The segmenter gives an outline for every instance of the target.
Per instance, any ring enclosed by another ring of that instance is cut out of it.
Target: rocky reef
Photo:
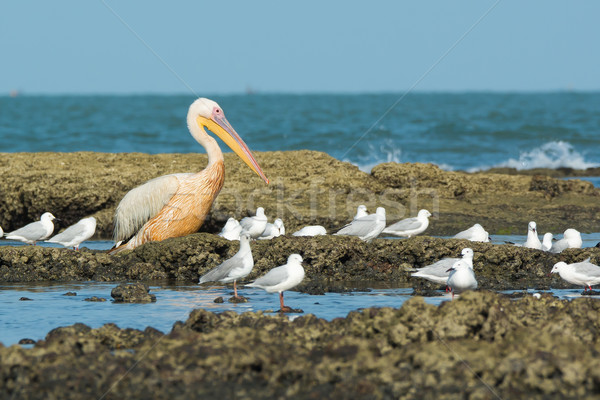
[[[254,213],[257,206],[262,206],[270,218],[282,218],[289,232],[309,224],[320,224],[331,230],[339,228],[353,217],[357,204],[366,204],[372,212],[377,206],[385,206],[389,222],[413,215],[422,207],[434,212],[428,233],[432,235],[451,235],[479,222],[491,233],[525,233],[528,221],[535,220],[542,231],[561,232],[572,226],[583,232],[599,231],[600,189],[585,181],[555,179],[544,174],[532,175],[514,175],[490,173],[447,172],[431,164],[407,164],[387,163],[376,166],[369,175],[348,163],[339,161],[321,152],[309,151],[256,153],[256,158],[272,182],[267,186],[232,153],[225,154],[226,183],[201,230],[216,233],[230,216],[240,218]],[[94,216],[98,219],[97,238],[111,238],[112,218],[117,204],[127,191],[152,178],[171,173],[200,171],[208,161],[204,154],[162,154],[77,152],[73,153],[4,153],[0,159],[0,224],[6,232],[37,219],[46,210],[61,218],[57,231],[87,216]]]
[[[530,296],[517,300],[486,291],[467,293],[438,307],[426,304],[421,297],[415,297],[399,308],[373,308],[350,313],[347,317],[327,321],[308,315],[291,320],[286,317],[251,313],[238,314],[233,312],[216,314],[200,309],[194,310],[186,321],[177,323],[167,335],[150,328],[144,330],[120,329],[111,323],[95,330],[81,324],[55,329],[31,348],[0,346],[0,397],[29,399],[130,398],[225,398],[252,399],[263,398],[448,399],[524,398],[533,399],[596,398],[600,381],[599,302],[592,299],[559,300],[546,293],[539,298]]]

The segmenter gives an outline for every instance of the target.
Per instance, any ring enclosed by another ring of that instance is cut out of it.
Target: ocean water
[[[424,93],[409,94],[392,107],[402,97],[400,93],[375,94],[311,95],[273,94],[207,96],[219,102],[233,126],[254,151],[264,151],[308,149],[323,151],[334,157],[353,163],[365,171],[382,162],[432,162],[448,170],[478,170],[496,166],[507,166],[521,169],[569,167],[581,169],[600,165],[600,93],[564,93],[531,94],[469,93],[452,94]],[[194,98],[189,96],[139,95],[135,96],[42,96],[0,97],[0,152],[81,151],[167,153],[204,152],[188,133],[185,120],[187,110]]]

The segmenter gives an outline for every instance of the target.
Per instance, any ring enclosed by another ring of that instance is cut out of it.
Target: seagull
[[[430,265],[417,269],[417,272],[411,274],[411,276],[416,277],[423,278],[435,283],[442,284],[446,284],[450,274],[449,270],[457,261],[461,260],[461,258],[444,258]],[[462,259],[472,270],[473,266],[473,250],[470,248],[464,248],[461,253],[462,255]]]
[[[551,247],[550,252],[557,253],[561,252],[567,248],[581,248],[582,244],[582,239],[580,233],[576,230],[571,228],[566,230],[563,235],[563,238],[555,242]]]
[[[349,224],[338,231],[335,235],[343,235],[356,236],[365,241],[369,242],[380,234],[385,227],[386,221],[386,213],[384,207],[378,207],[375,213],[355,219]]]
[[[269,293],[279,292],[281,312],[290,312],[291,308],[284,306],[283,291],[291,289],[301,283],[304,278],[305,274],[304,268],[302,266],[302,257],[298,254],[291,254],[288,258],[287,264],[271,269],[268,273],[246,286],[260,288]]]
[[[360,205],[357,207],[357,211],[355,216],[354,216],[353,220],[367,216],[368,214],[366,205]]]
[[[522,245],[522,247],[541,250],[542,248],[542,244],[539,239],[537,235],[537,227],[535,222],[534,221],[530,221],[528,225],[528,230],[527,239]]]
[[[0,227],[0,238],[2,238],[4,233],[4,232],[1,226]]]
[[[550,250],[552,246],[553,234],[549,232],[548,232],[544,234],[542,244],[542,250],[546,251],[550,251]]]
[[[79,250],[79,245],[84,241],[89,239],[94,235],[96,228],[96,219],[92,217],[82,219],[75,224],[69,227],[62,232],[45,241],[52,243],[58,243],[66,247],[72,247],[76,250]]]
[[[580,285],[584,285],[584,292],[588,289],[592,291],[591,285],[595,285],[600,284],[600,267],[590,262],[590,257],[582,262],[569,264],[562,261],[555,264],[550,273],[559,273],[560,277],[571,284]]]
[[[218,235],[219,236],[231,241],[235,240],[239,240],[242,228],[239,222],[234,218],[230,217]]]
[[[40,221],[33,222],[19,229],[5,234],[6,239],[16,240],[35,245],[37,241],[44,240],[50,236],[54,229],[54,225],[52,221],[56,219],[51,213],[47,212],[41,215]]]
[[[267,223],[266,227],[259,239],[271,239],[280,236],[285,235],[285,228],[281,219],[277,218],[273,224]]]
[[[207,273],[200,277],[199,284],[218,281],[224,283],[228,283],[233,281],[234,287],[234,297],[238,299],[236,281],[245,277],[253,270],[254,262],[250,246],[250,235],[246,233],[241,235],[240,240],[240,247],[238,251],[234,256],[215,267]]]
[[[326,229],[322,226],[318,225],[314,225],[312,226],[306,226],[299,230],[293,233],[292,236],[312,236],[325,235],[327,234]]]
[[[251,238],[255,239],[259,237],[264,231],[266,227],[267,223],[267,218],[265,215],[263,207],[258,207],[256,211],[256,215],[251,217],[246,217],[241,220],[240,224],[242,228],[242,234],[246,232],[250,234]]]
[[[471,227],[466,230],[460,232],[453,236],[453,238],[458,239],[466,239],[471,241],[480,242],[489,242],[489,235],[480,224],[476,223]]]
[[[452,298],[454,298],[455,293],[459,293],[466,290],[473,290],[477,288],[477,281],[473,269],[463,260],[459,260],[454,263],[453,267],[448,270],[450,274],[447,281],[447,284],[450,288],[452,292]]]
[[[415,236],[423,232],[427,229],[429,222],[428,218],[432,214],[427,210],[423,209],[418,212],[417,217],[407,218],[393,224],[383,230],[383,233],[392,235],[397,236],[411,238],[409,237]]]

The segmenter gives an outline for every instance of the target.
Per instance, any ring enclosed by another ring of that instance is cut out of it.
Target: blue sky
[[[481,90],[508,91],[600,90],[600,54],[598,50],[600,2],[594,0],[556,1],[475,0],[471,1],[306,1],[300,2],[270,1],[200,1],[185,0],[169,2],[98,0],[60,0],[54,1],[4,1],[0,18],[0,48],[2,52],[0,96],[17,89],[25,93],[192,93],[196,95],[244,92],[248,86],[259,92],[399,92],[412,88],[421,91],[458,91]]]

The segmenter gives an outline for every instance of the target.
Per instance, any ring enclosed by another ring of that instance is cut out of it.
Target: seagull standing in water
[[[267,218],[265,215],[263,207],[258,207],[256,211],[256,216],[246,217],[241,220],[240,224],[242,228],[242,233],[250,233],[251,238],[255,239],[261,236],[265,229],[267,225]]]
[[[480,224],[476,223],[471,227],[466,230],[460,232],[453,236],[453,238],[458,239],[466,239],[470,241],[481,242],[489,242],[489,235]]]
[[[473,269],[473,250],[470,248],[464,248],[461,253],[463,258],[445,258],[438,261],[433,264],[417,269],[417,272],[411,274],[411,276],[416,277],[423,278],[432,282],[440,284],[447,284],[448,278],[450,274],[450,270],[458,260],[462,260]]]
[[[432,214],[427,210],[423,209],[418,212],[417,217],[407,218],[393,224],[384,229],[382,233],[401,237],[405,237],[409,238],[417,235],[425,231],[430,223],[428,219]]]
[[[555,242],[551,247],[550,251],[554,253],[559,253],[568,248],[581,248],[582,244],[582,239],[580,234],[581,233],[574,229],[566,229],[563,235],[563,238]]]
[[[269,293],[279,292],[281,312],[288,312],[292,311],[290,308],[284,305],[284,301],[283,292],[292,288],[301,283],[304,278],[305,274],[304,268],[302,266],[302,257],[298,254],[293,254],[289,256],[286,264],[272,269],[266,274],[246,286],[260,288]]]
[[[231,241],[235,240],[239,240],[242,228],[239,222],[234,218],[230,217],[218,235],[219,236]]]
[[[447,281],[447,284],[450,288],[452,292],[452,298],[454,298],[455,293],[460,293],[466,290],[473,290],[477,288],[478,284],[472,267],[468,265],[468,263],[463,260],[459,260],[448,270],[450,274]]]
[[[246,233],[241,235],[240,240],[240,247],[237,253],[232,257],[214,268],[199,278],[199,284],[218,281],[224,283],[228,283],[233,281],[234,289],[234,297],[238,299],[236,281],[245,277],[253,270],[254,262],[250,245],[250,235]]]
[[[6,238],[10,240],[16,240],[35,245],[37,241],[45,240],[47,238],[51,235],[54,229],[54,225],[52,221],[56,219],[49,211],[41,215],[40,221],[33,222],[23,227],[11,232],[5,234]]]
[[[385,227],[386,221],[386,213],[384,207],[378,207],[375,213],[355,219],[350,223],[334,234],[337,235],[342,235],[357,236],[361,239],[368,242],[377,237],[382,232]]]
[[[62,232],[45,241],[47,242],[60,244],[66,247],[72,247],[76,250],[79,250],[79,247],[82,242],[89,239],[94,235],[96,228],[96,219],[92,217],[82,219],[75,224],[69,227]]]
[[[588,289],[592,291],[591,285],[595,285],[600,284],[600,267],[590,262],[590,257],[582,262],[569,264],[561,261],[555,264],[550,273],[559,273],[562,279],[572,284],[584,286],[584,292]]]

